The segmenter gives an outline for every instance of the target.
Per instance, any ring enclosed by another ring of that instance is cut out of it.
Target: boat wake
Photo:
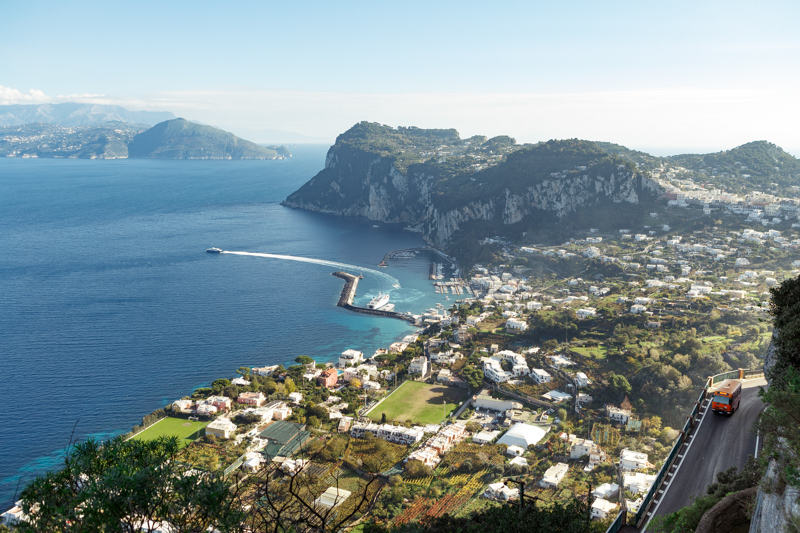
[[[393,287],[400,288],[399,280],[383,272],[355,265],[319,259],[297,256],[237,251],[221,251],[222,254],[227,254],[258,257],[301,262],[360,272],[359,274],[368,273],[391,283]]]

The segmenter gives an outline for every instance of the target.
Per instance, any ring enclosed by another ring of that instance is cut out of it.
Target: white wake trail
[[[222,251],[221,254],[226,254],[261,257],[275,259],[294,261],[321,265],[340,269],[355,270],[362,273],[367,272],[374,275],[379,278],[385,280],[399,288],[399,280],[383,272],[369,268],[337,262],[319,259],[297,256],[274,254],[237,251]]]

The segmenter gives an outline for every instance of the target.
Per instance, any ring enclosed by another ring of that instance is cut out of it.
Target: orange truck
[[[742,381],[734,379],[726,379],[717,386],[712,399],[711,408],[715,413],[732,415],[738,408],[740,403],[742,388]]]

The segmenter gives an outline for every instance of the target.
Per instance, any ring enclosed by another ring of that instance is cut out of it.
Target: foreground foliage
[[[589,518],[590,510],[588,504],[581,500],[573,500],[565,505],[554,504],[543,507],[528,505],[521,508],[515,503],[490,507],[485,510],[470,517],[462,517],[458,518],[448,515],[427,519],[420,523],[409,523],[390,528],[375,524],[369,524],[362,529],[366,533],[446,533],[456,531],[464,533],[483,533],[489,531],[502,531],[508,533],[550,533],[556,531],[563,533],[588,533],[605,531],[606,527],[603,523],[593,521]]]
[[[139,532],[163,520],[168,520],[176,532],[205,531],[211,525],[223,532],[235,530],[244,518],[235,503],[237,494],[222,476],[187,470],[176,461],[180,448],[177,438],[160,438],[152,441],[124,440],[117,438],[103,443],[92,439],[74,446],[68,451],[63,470],[50,472],[34,480],[22,493],[23,509],[29,518],[16,527],[19,532],[63,532],[92,531]]]
[[[769,371],[770,387],[760,393],[768,407],[762,415],[759,424],[759,431],[765,435],[765,453],[772,458],[777,458],[783,466],[780,472],[781,481],[786,482],[795,487],[800,487],[800,281],[800,277],[786,281],[771,290],[772,298],[770,313],[773,317],[776,334],[773,340],[774,356],[774,365]]]

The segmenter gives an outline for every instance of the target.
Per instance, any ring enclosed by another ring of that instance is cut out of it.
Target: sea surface
[[[416,330],[405,321],[352,313],[335,306],[344,282],[330,274],[337,269],[363,275],[355,303],[363,305],[380,292],[389,292],[397,311],[421,312],[446,298],[436,293],[427,277],[432,252],[419,253],[414,259],[391,261],[387,269],[376,266],[388,251],[424,246],[420,237],[397,226],[288,209],[278,203],[323,168],[327,146],[298,146],[291,159],[274,161],[199,161],[0,159],[0,363],[4,411],[0,419],[0,507],[9,507],[27,480],[61,464],[67,444],[90,437],[102,439],[128,431],[145,415],[221,377],[234,378],[238,366],[288,365],[301,353],[326,363],[350,347],[369,355]],[[225,250],[291,256],[305,261],[205,252],[211,246]]]

